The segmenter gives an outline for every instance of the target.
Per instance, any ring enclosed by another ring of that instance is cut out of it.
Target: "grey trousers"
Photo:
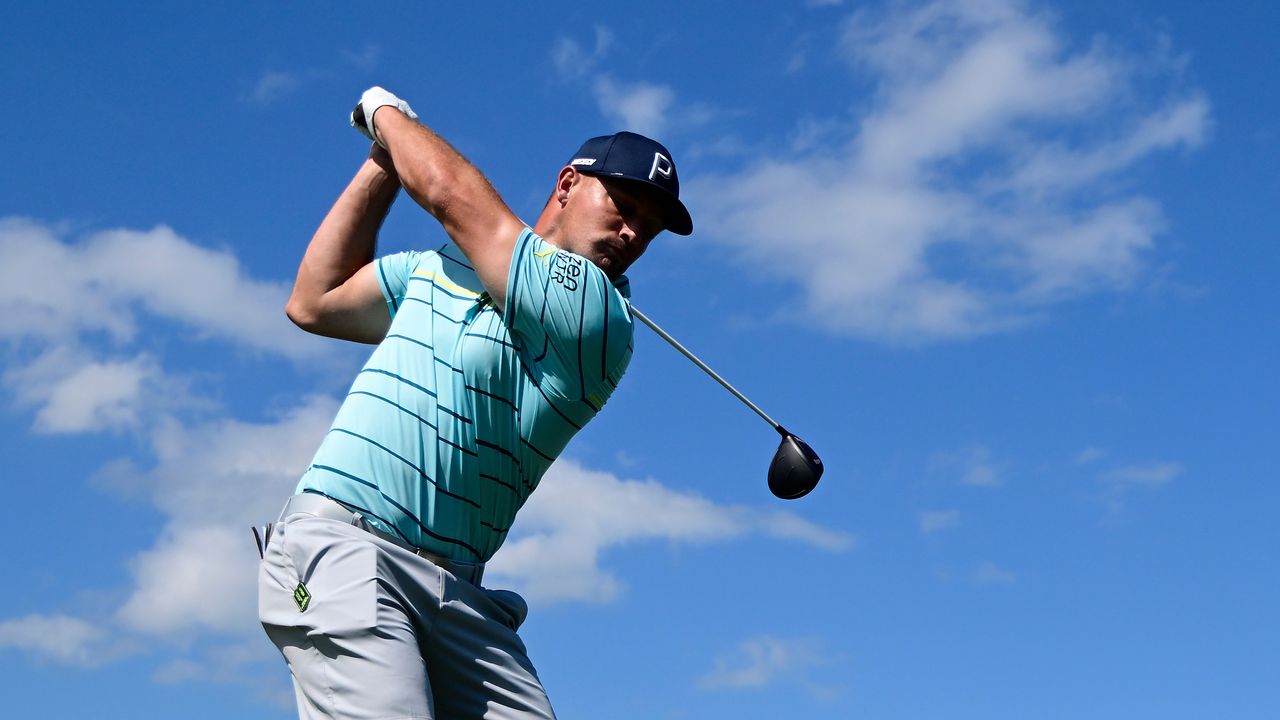
[[[459,579],[429,561],[354,526],[338,521],[297,513],[275,524],[259,573],[259,616],[266,633],[281,651],[293,676],[300,718],[401,719],[439,719],[545,720],[555,718],[546,695],[516,631],[528,612],[522,597],[510,591],[484,589]]]

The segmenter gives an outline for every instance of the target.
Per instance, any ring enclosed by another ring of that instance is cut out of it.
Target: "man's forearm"
[[[298,320],[315,313],[322,303],[325,294],[339,287],[373,259],[378,232],[401,187],[399,180],[386,153],[378,148],[372,157],[365,162],[331,208],[314,235],[302,259],[287,310],[290,316]]]
[[[377,117],[379,133],[387,143],[403,187],[416,202],[434,216],[448,231],[453,226],[467,220],[466,213],[469,207],[491,203],[502,204],[501,198],[480,170],[431,129],[389,107],[382,107]]]
[[[433,131],[390,106],[382,106],[375,111],[377,132],[388,148],[403,187],[417,203],[435,217],[474,266],[482,282],[495,300],[501,302],[505,297],[506,274],[515,241],[523,224],[510,210],[484,175],[471,163]]]

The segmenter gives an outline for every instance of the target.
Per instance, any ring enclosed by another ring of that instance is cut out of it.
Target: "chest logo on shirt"
[[[564,287],[572,293],[578,289],[583,271],[583,258],[566,253],[559,253],[555,256],[550,269],[551,279]]]

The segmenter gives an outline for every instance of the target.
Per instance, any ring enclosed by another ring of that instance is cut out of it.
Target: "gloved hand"
[[[365,91],[350,116],[350,125],[375,143],[385,148],[385,144],[378,135],[373,121],[374,115],[378,108],[385,106],[392,106],[410,118],[416,120],[418,116],[405,101],[379,86],[374,86]]]

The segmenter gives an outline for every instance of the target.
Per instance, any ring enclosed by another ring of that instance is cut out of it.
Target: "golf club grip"
[[[677,350],[720,384],[737,398],[749,407],[779,433],[786,437],[789,433],[751,401],[665,331],[636,308],[633,304],[629,304],[631,313]]]

